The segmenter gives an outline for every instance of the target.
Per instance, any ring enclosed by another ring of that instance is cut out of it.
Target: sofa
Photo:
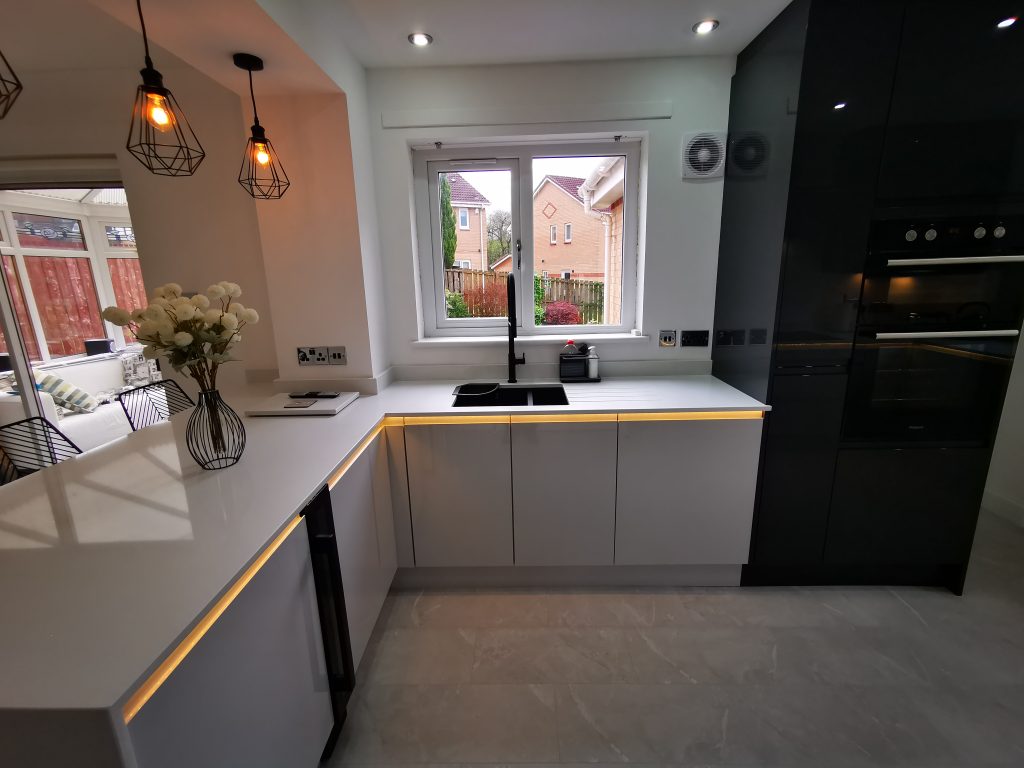
[[[115,400],[102,404],[92,413],[61,413],[51,395],[45,392],[39,392],[43,415],[83,451],[92,449],[131,432],[131,427],[119,402]],[[36,367],[37,371],[57,375],[95,396],[105,393],[116,393],[125,386],[121,360],[117,354],[78,359]],[[0,426],[25,418],[25,412],[19,395],[0,393]]]

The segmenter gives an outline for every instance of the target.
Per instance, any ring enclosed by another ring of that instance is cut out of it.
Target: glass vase
[[[246,435],[242,419],[221,398],[217,389],[200,391],[198,404],[190,416],[186,429],[186,443],[189,451],[201,468],[208,470],[213,470],[232,466],[238,462],[245,448]]]

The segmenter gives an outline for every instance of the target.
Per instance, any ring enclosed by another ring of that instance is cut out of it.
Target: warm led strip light
[[[603,422],[616,422],[619,414],[613,413],[597,413],[587,414],[565,413],[551,413],[549,414],[534,414],[512,415],[511,419],[512,423],[580,423]]]
[[[427,425],[470,424],[508,424],[512,418],[509,414],[503,415],[477,415],[405,417],[404,422],[406,426]]]
[[[217,601],[214,605],[169,655],[129,698],[122,709],[125,725],[129,723],[174,671],[281,545],[302,521],[301,516],[296,515],[264,550],[257,557],[246,570]]]
[[[617,420],[624,422],[673,421],[712,420],[751,420],[763,418],[763,412],[754,410],[739,410],[735,411],[702,411],[680,412],[620,413]]]

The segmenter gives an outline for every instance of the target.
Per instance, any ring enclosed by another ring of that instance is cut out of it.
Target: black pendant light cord
[[[152,69],[153,67],[153,63],[150,55],[147,32],[141,5],[141,0],[136,0],[137,4],[137,9],[143,37],[145,54],[145,61],[146,67]]]
[[[252,71],[251,68],[248,72],[251,99],[253,108],[254,120],[254,125],[259,126],[258,116],[254,94],[253,85]]]

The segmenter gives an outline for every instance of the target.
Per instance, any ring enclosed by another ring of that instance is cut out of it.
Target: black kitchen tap
[[[525,355],[515,356],[515,343],[517,322],[515,278],[513,273],[509,273],[507,283],[508,347],[508,383],[516,383],[516,366],[525,364]]]

